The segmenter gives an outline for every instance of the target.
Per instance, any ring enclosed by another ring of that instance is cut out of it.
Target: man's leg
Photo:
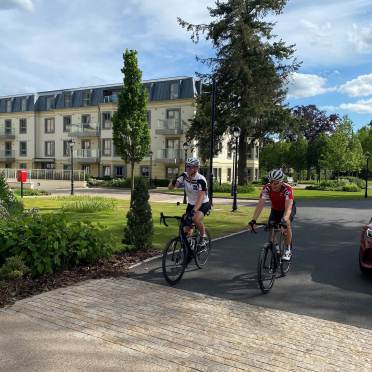
[[[193,221],[198,229],[200,233],[200,234],[203,238],[205,235],[205,227],[203,221],[204,216],[203,212],[199,211],[195,212],[193,220]]]

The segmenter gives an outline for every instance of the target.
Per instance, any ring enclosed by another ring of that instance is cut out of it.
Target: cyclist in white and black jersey
[[[171,181],[168,187],[169,189],[180,188],[184,188],[187,196],[188,204],[186,210],[187,218],[190,222],[195,224],[199,231],[201,236],[200,246],[206,245],[206,239],[205,227],[203,221],[204,217],[210,209],[210,205],[207,190],[207,183],[205,177],[198,172],[199,166],[199,160],[195,158],[188,158],[186,161],[186,172],[182,173],[177,179]],[[190,227],[185,228],[186,233],[190,233]]]

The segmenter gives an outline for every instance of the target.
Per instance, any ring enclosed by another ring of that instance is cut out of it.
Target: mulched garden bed
[[[136,263],[159,254],[159,251],[151,250],[145,251],[131,252],[115,254],[108,259],[100,260],[94,265],[77,267],[71,270],[65,271],[43,276],[39,278],[33,279],[29,277],[25,278],[20,281],[7,283],[4,285],[0,284],[0,308],[12,304],[17,300],[61,287],[65,287],[84,280],[114,277],[127,276],[129,267]]]

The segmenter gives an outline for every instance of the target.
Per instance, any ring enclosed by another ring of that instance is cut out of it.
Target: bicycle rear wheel
[[[207,236],[206,240],[206,244],[204,247],[200,247],[197,243],[194,251],[194,255],[195,263],[198,268],[201,268],[205,266],[208,260],[211,249],[211,238],[209,232],[206,230],[205,232]],[[198,243],[199,239],[197,239]]]
[[[269,292],[273,286],[276,278],[276,260],[275,253],[272,248],[272,244],[270,246],[262,248],[259,255],[257,271],[258,284],[263,294],[265,294]]]
[[[164,277],[170,285],[174,285],[178,283],[182,277],[184,273],[185,269],[187,265],[187,249],[181,241],[179,237],[175,237],[168,242],[163,252],[162,263],[162,268]]]

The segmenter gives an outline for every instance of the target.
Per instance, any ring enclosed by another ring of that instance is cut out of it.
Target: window
[[[20,118],[19,125],[20,125],[19,128],[19,133],[22,134],[28,133],[27,132],[27,119],[23,118],[21,120]]]
[[[258,170],[256,167],[255,172],[255,180],[259,179],[258,178]]]
[[[227,148],[227,159],[231,159],[232,155],[232,144],[230,143],[228,143]]]
[[[63,143],[63,156],[70,156],[70,140],[64,140]]]
[[[104,165],[102,168],[102,172],[103,176],[111,176],[111,166],[109,165]]]
[[[21,168],[19,169],[27,169],[27,163],[20,163],[19,167]]]
[[[45,156],[50,156],[54,157],[55,155],[55,142],[53,141],[46,141],[45,144]]]
[[[252,148],[253,147],[249,146],[247,148],[247,159],[251,159],[252,157]]]
[[[81,149],[86,150],[90,149],[91,147],[91,141],[89,140],[81,140]]]
[[[91,118],[90,115],[86,114],[81,116],[81,121],[84,129],[90,128],[90,122]]]
[[[147,119],[148,127],[151,128],[151,110],[147,110]]]
[[[255,156],[257,160],[259,157],[259,146],[255,146]]]
[[[63,132],[70,132],[71,130],[71,116],[64,116],[63,119]]]
[[[113,103],[117,103],[118,101],[118,92],[114,92],[112,93],[112,97],[111,99]]]
[[[46,102],[46,109],[49,110],[53,109],[54,107],[54,97],[47,97]]]
[[[110,129],[112,128],[111,113],[112,112],[103,112],[102,115],[102,125],[103,129]]]
[[[64,107],[71,107],[72,105],[72,93],[70,92],[65,92],[64,95]]]
[[[120,154],[114,144],[113,145],[113,156],[116,157],[120,157]]]
[[[124,177],[124,167],[122,166],[115,166],[115,176],[118,177]]]
[[[21,110],[22,112],[27,111],[27,97],[26,99],[25,97],[21,99]]]
[[[84,91],[83,94],[83,106],[87,106],[90,105],[91,95],[90,91]]]
[[[12,142],[5,142],[5,156],[9,156],[8,157],[12,155]]]
[[[173,82],[175,83],[171,83],[170,88],[170,99],[175,99],[179,98],[179,83],[177,82]]]
[[[8,99],[6,102],[6,112],[11,112],[12,110],[12,99]]]
[[[110,139],[102,139],[102,151],[103,151],[102,155],[105,156],[111,156],[112,152],[112,140]]]
[[[149,177],[150,175],[150,167],[148,166],[141,166],[140,168],[140,172],[142,177]]]
[[[20,148],[20,156],[27,156],[27,142],[25,141],[21,141],[19,142]]]
[[[45,121],[45,133],[54,133],[55,131],[55,125],[54,118],[46,118]]]
[[[81,170],[83,171],[88,175],[90,175],[90,166],[88,165],[82,165]]]
[[[6,120],[5,121],[5,134],[12,134],[12,123],[10,119]]]
[[[66,171],[72,170],[71,169],[71,164],[64,164],[63,166],[63,170]]]
[[[232,181],[232,170],[231,168],[227,168],[227,181],[230,182]]]
[[[175,177],[179,172],[179,168],[173,167],[167,167],[166,170],[166,178],[170,179]]]
[[[167,117],[167,119],[169,119],[173,120],[177,123],[179,122],[181,117],[181,113],[180,109],[168,109],[166,113]]]
[[[179,149],[180,147],[180,140],[178,139],[166,139],[166,148]]]

